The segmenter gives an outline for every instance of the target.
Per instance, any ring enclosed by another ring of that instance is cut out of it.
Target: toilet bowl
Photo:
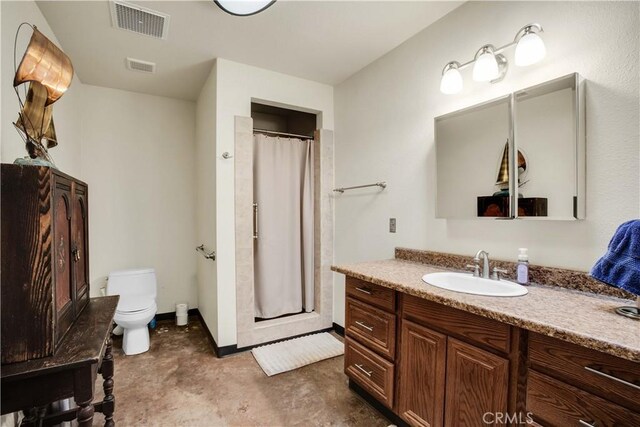
[[[120,297],[114,318],[114,322],[124,331],[122,348],[126,355],[134,355],[148,351],[150,344],[149,337],[148,324],[155,315],[157,310],[155,299],[156,295],[156,282],[155,269],[135,269],[131,270],[116,271],[109,274],[107,285],[107,295],[119,295]]]

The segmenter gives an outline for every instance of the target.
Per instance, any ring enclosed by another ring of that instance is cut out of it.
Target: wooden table
[[[1,410],[3,414],[24,410],[26,418],[22,422],[22,426],[53,425],[77,418],[79,426],[91,426],[95,410],[105,415],[105,426],[114,426],[113,415],[115,404],[113,393],[113,357],[111,353],[111,330],[119,296],[91,298],[86,307],[63,339],[53,356],[29,361],[3,365],[0,372],[2,393],[1,400]],[[47,407],[50,403],[73,396],[78,408],[47,415]],[[104,400],[93,404],[94,390],[97,373],[101,373],[103,378]]]

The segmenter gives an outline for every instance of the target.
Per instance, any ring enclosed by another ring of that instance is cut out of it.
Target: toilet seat
[[[115,322],[124,326],[125,323],[137,323],[142,321],[145,326],[156,314],[157,308],[155,301],[152,301],[152,305],[144,309],[133,311],[122,311],[117,309],[114,318]]]
[[[153,307],[155,310],[155,300],[147,296],[142,296],[130,295],[125,298],[121,298],[119,302],[117,307],[116,312],[123,314],[132,313],[137,313],[145,311]]]

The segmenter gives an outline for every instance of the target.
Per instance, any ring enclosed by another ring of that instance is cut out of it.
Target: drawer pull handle
[[[359,321],[355,321],[356,324],[367,330],[371,332],[373,331],[373,327],[371,326],[369,326],[364,323]]]
[[[590,427],[595,427],[596,425],[594,422],[593,424],[585,421],[581,419],[579,419],[579,423],[581,426]]]
[[[372,292],[369,290],[364,288],[356,287],[356,291],[357,290],[368,295],[372,295]]]
[[[590,372],[618,382],[627,386],[640,390],[640,386],[637,385],[627,381],[608,374],[601,371],[597,369],[592,368],[588,366],[585,366],[585,369]]]
[[[368,371],[360,364],[355,364],[354,366],[358,369],[363,373],[369,377],[371,377],[373,372],[374,371]]]

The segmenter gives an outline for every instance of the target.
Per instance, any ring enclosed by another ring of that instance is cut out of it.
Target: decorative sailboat
[[[495,185],[500,187],[500,191],[493,194],[493,196],[509,196],[509,146],[508,141],[505,144]],[[528,181],[521,182],[520,180],[527,170],[527,162],[523,153],[518,149],[518,187],[523,185]]]
[[[52,113],[53,105],[66,91],[70,86],[73,76],[73,66],[68,56],[45,36],[34,26],[24,23],[19,26],[16,36],[16,40],[23,25],[31,27],[33,31],[30,41],[19,65],[16,70],[13,85],[20,104],[20,112],[14,125],[24,140],[29,157],[15,160],[20,164],[35,164],[55,167],[48,150],[58,144]],[[24,102],[21,97],[18,86],[29,83]]]

